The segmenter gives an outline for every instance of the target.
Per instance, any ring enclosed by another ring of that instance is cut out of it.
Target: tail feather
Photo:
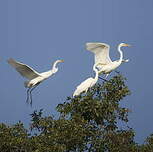
[[[24,84],[25,88],[28,88],[29,86],[29,81],[25,81]]]

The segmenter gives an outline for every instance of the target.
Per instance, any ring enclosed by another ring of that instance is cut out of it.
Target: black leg
[[[39,84],[39,83],[33,87],[30,91],[30,104],[32,108],[32,92]]]
[[[31,89],[30,92],[30,105],[32,108],[32,90],[34,89]]]
[[[103,80],[107,82],[109,80],[103,79],[105,78],[98,77],[98,78]]]
[[[115,71],[115,73],[120,74],[120,72],[119,71]]]
[[[31,88],[28,88],[27,91],[27,96],[26,103],[29,104],[29,92]]]

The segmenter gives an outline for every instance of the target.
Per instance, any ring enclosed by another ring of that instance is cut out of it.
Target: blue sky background
[[[153,133],[153,80],[153,72],[152,68],[153,64],[153,4],[152,0],[84,0],[34,0],[0,0],[0,67],[1,71],[0,88],[0,122],[11,124],[15,123],[20,120],[28,125],[30,117],[29,115],[33,110],[42,108],[46,110],[46,114],[55,114],[55,109],[56,105],[65,101],[66,97],[71,95],[78,84],[87,78],[93,75],[92,69],[93,61],[93,54],[85,50],[85,43],[94,41],[103,42],[111,45],[110,56],[115,61],[119,56],[116,48],[119,43],[124,42],[131,44],[132,48],[124,48],[124,57],[130,59],[130,62],[122,65],[117,69],[128,79],[127,84],[132,92],[131,96],[126,97],[123,104],[131,109],[129,125],[136,130],[136,141],[142,143],[146,136]],[[33,108],[25,104],[26,96],[26,90],[23,85],[24,79],[5,61],[10,57],[27,64],[40,72],[46,71],[50,69],[53,62],[57,59],[63,59],[66,61],[59,65],[59,70],[57,74],[43,83],[33,92]],[[114,74],[112,73],[109,78]]]

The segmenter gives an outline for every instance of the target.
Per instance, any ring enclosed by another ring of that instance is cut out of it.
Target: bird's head
[[[56,63],[60,63],[64,62],[64,60],[57,60]]]
[[[55,73],[58,71],[58,67],[56,66],[59,62],[60,63],[64,62],[64,60],[56,60],[53,65],[52,71]]]
[[[129,47],[132,46],[126,43],[120,43],[119,46],[122,47]]]
[[[61,63],[65,61],[63,60],[56,60],[53,64],[53,66],[55,66],[59,63]]]

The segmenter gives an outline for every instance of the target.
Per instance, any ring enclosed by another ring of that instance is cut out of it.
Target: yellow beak
[[[61,62],[64,62],[64,60],[61,60]]]
[[[125,47],[131,47],[131,45],[129,44],[124,44]]]

